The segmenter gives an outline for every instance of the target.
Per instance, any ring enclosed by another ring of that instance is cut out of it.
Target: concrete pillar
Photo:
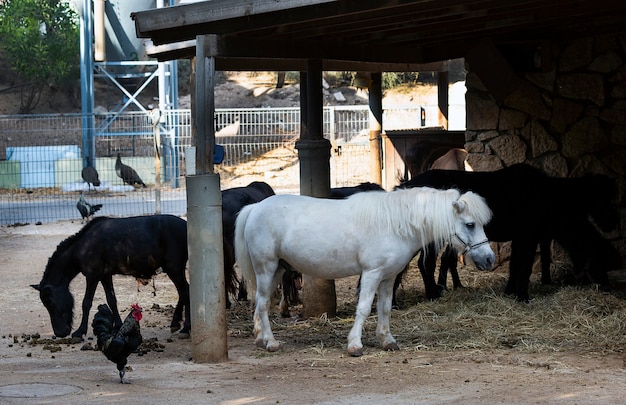
[[[225,283],[223,269],[223,240],[221,194],[219,176],[213,171],[213,155],[215,140],[214,113],[215,109],[214,90],[215,58],[209,54],[216,40],[215,36],[198,35],[196,50],[195,89],[192,100],[192,135],[196,149],[196,175],[186,177],[187,193],[187,226],[189,257],[192,357],[195,362],[203,363],[224,361],[228,359],[225,290]]]
[[[300,162],[300,194],[325,198],[330,196],[330,157],[331,143],[323,137],[323,108],[322,85],[322,64],[320,60],[308,60],[307,65],[307,72],[301,74],[301,135],[296,145]],[[330,317],[336,316],[336,294],[334,280],[315,279],[303,274],[303,287],[302,291],[303,309],[303,318],[317,317],[325,313]]]
[[[190,176],[186,177],[187,191],[187,204],[189,268],[192,356],[195,363],[214,363],[228,360],[225,290],[221,214],[222,209],[219,176],[212,173],[203,175]]]

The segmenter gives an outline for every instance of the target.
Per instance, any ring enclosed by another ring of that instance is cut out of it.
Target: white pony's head
[[[452,203],[454,208],[455,216],[455,233],[450,241],[455,248],[465,256],[469,257],[474,264],[480,269],[484,270],[488,270],[492,268],[495,262],[495,255],[490,246],[483,227],[491,220],[492,214],[484,198],[477,194],[471,191],[460,195],[459,198]]]

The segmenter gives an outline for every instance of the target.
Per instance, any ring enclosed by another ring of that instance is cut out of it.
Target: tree
[[[68,88],[74,85],[76,79],[79,75],[79,25],[78,16],[69,6],[67,2],[59,0],[4,0],[0,5],[0,48],[11,63],[11,67],[23,82],[20,113],[26,113],[32,111],[40,101],[41,93],[47,86],[57,88]]]

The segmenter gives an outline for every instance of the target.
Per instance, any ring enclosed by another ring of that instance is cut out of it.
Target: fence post
[[[160,192],[161,188],[161,169],[160,148],[161,144],[160,139],[160,118],[161,114],[159,108],[154,108],[156,109],[151,110],[149,115],[152,123],[153,129],[154,154],[155,158],[155,213],[160,215],[161,211],[161,196]]]
[[[333,145],[336,140],[336,130],[335,113],[335,109],[333,106],[329,106],[325,108],[327,108],[329,113],[329,139]]]

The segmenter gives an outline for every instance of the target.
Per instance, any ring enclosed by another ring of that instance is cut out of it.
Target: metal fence
[[[156,128],[146,113],[97,114],[88,116],[79,114],[0,116],[0,224],[36,223],[70,219],[81,219],[75,205],[81,192],[89,203],[104,205],[97,215],[123,216],[159,213],[186,214],[185,176],[195,165],[191,142],[191,114],[189,110],[164,111]],[[266,108],[261,109],[218,109],[215,114],[216,142],[224,147],[224,161],[216,166],[223,189],[247,184],[255,180],[267,181],[278,193],[299,193],[299,168],[295,144],[300,132],[300,108]],[[324,107],[324,136],[332,141],[331,187],[347,186],[370,180],[369,171],[368,110],[366,106]],[[102,184],[94,189],[81,179],[83,129],[91,126],[95,134],[95,165]],[[118,153],[124,163],[133,167],[148,186],[144,188],[125,185],[115,172],[115,161]],[[156,191],[155,132],[159,134],[160,175],[161,187]],[[406,110],[402,114],[414,114],[415,127],[419,126],[420,109]]]

